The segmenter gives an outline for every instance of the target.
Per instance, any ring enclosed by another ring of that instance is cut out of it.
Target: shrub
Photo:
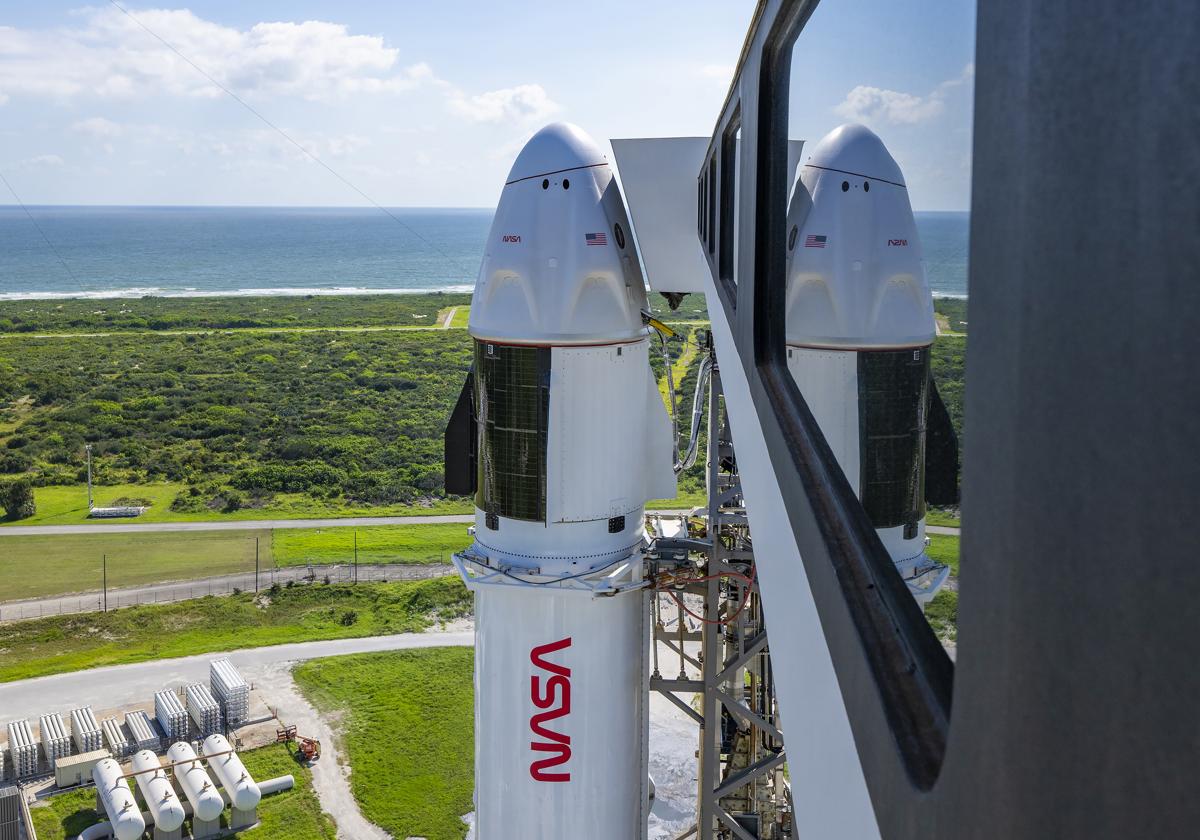
[[[36,514],[36,505],[32,486],[27,479],[18,479],[0,487],[0,502],[3,506],[8,520],[18,520],[28,518]]]
[[[349,610],[342,613],[340,620],[341,625],[347,627],[354,625],[358,619],[358,615],[356,611],[352,610]]]

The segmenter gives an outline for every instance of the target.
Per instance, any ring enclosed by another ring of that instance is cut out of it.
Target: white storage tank
[[[135,748],[156,750],[160,748],[161,739],[156,731],[153,723],[144,710],[135,710],[126,714],[125,722]]]
[[[61,715],[55,713],[48,715],[43,715],[40,719],[40,732],[43,751],[48,765],[52,768],[56,761],[71,754],[71,739]]]
[[[256,808],[262,796],[258,786],[245,768],[241,760],[233,751],[227,739],[222,734],[214,734],[203,740],[202,751],[205,756],[213,756],[207,760],[218,780],[228,794],[232,805],[240,811],[251,811]]]
[[[128,735],[126,728],[122,726],[121,722],[115,718],[110,718],[103,721],[102,728],[109,750],[116,758],[123,758],[134,750]]]
[[[113,836],[119,840],[137,840],[144,834],[146,826],[141,812],[126,779],[124,779],[120,765],[114,760],[110,758],[101,760],[92,771],[92,779],[96,786],[97,792],[113,830]]]
[[[177,764],[174,770],[175,777],[192,807],[193,813],[198,820],[210,822],[218,819],[223,811],[224,802],[219,790],[210,777],[202,762],[191,745],[185,742],[178,742],[169,749],[167,754],[169,762]]]
[[[33,739],[32,728],[27,720],[19,720],[8,723],[9,746],[14,773],[17,779],[22,779],[37,774],[39,766],[37,742]]]
[[[170,780],[156,755],[147,749],[134,754],[131,764],[133,772],[137,773],[136,778],[138,786],[152,816],[156,829],[166,833],[173,832],[181,827],[185,818],[185,811],[175,792]]]
[[[93,752],[103,748],[103,733],[91,707],[82,707],[71,712],[70,717],[71,721],[72,737],[79,753]]]

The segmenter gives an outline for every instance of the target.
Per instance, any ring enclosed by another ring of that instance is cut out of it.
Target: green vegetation
[[[442,524],[269,530],[171,532],[77,533],[58,535],[4,537],[0,557],[0,602],[97,591],[103,586],[105,562],[109,590],[174,580],[187,580],[255,571],[256,554],[260,569],[313,564],[343,564],[353,562],[356,534],[359,564],[405,564],[450,563],[450,554],[466,547],[470,543],[465,524]]]
[[[273,745],[244,752],[241,757],[250,775],[258,781],[291,774],[296,781],[293,789],[264,797],[258,810],[261,825],[245,835],[253,840],[335,840],[337,835],[335,824],[331,817],[322,811],[316,795],[312,788],[312,774],[310,769],[298,761],[285,745]]]
[[[262,780],[290,774],[295,778],[295,788],[263,798],[258,810],[261,824],[248,835],[256,840],[334,840],[337,833],[332,819],[322,811],[312,787],[310,770],[294,758],[283,745],[273,745],[240,754],[248,771],[254,778]],[[30,809],[39,840],[73,840],[86,828],[101,821],[104,817],[95,811],[95,788],[89,787],[51,796]],[[190,831],[190,818],[184,826]]]
[[[425,525],[375,526],[356,528],[300,529],[282,529],[273,531],[273,558],[278,566],[343,563],[350,562],[354,556],[354,543],[357,534],[358,563],[395,564],[450,563],[450,554],[466,548],[471,542],[466,525],[459,523]]]
[[[927,509],[926,519],[927,524],[946,527],[952,527],[957,528],[961,527],[961,520],[959,512],[957,508],[933,508],[931,507]]]
[[[138,299],[100,300],[82,299],[60,300],[28,300],[0,302],[0,334],[207,330],[271,328],[339,328],[435,326],[438,311],[449,307],[470,305],[470,294],[429,293],[406,295],[186,298],[145,297]]]
[[[473,810],[473,650],[466,648],[443,648],[330,658],[303,663],[294,670],[295,681],[308,698],[322,713],[341,716],[344,728],[341,736],[351,767],[351,786],[365,816],[397,838],[420,837],[430,840],[461,840],[467,830],[460,817]]]
[[[944,641],[955,641],[957,633],[957,602],[958,598],[957,583],[959,569],[960,537],[930,534],[929,558],[950,565],[951,573],[948,584],[925,608],[926,617],[937,636]]]
[[[336,499],[317,499],[305,494],[275,494],[260,507],[227,512],[222,509],[183,511],[172,509],[172,502],[178,495],[188,493],[188,485],[177,482],[99,486],[94,489],[97,505],[110,505],[121,498],[138,498],[151,506],[134,521],[141,523],[184,521],[287,519],[350,516],[383,516],[468,514],[474,511],[471,500],[452,497],[434,500],[424,499],[418,504],[371,505]],[[0,528],[6,524],[33,525],[95,524],[98,520],[88,519],[86,485],[36,487],[34,491],[38,509],[33,517],[14,523],[0,522]]]
[[[247,593],[225,597],[209,597],[167,605],[130,607],[111,612],[49,618],[0,625],[0,683],[97,667],[276,644],[422,631],[438,621],[470,614],[472,599],[457,575],[414,582],[350,585],[313,584],[270,588],[257,596]]]
[[[31,518],[36,512],[36,505],[32,486],[27,479],[21,478],[0,485],[0,506],[4,511],[5,517],[10,520],[19,520]]]
[[[934,301],[936,314],[944,328],[956,333],[966,333],[968,328],[967,313],[967,300],[956,298],[939,298]]]
[[[951,420],[958,441],[960,468],[964,443],[963,412],[963,399],[966,340],[965,336],[943,336],[938,337],[933,345],[931,357],[931,368],[933,377]]]
[[[102,586],[106,555],[108,587],[113,588],[253,571],[255,562],[255,539],[260,538],[262,568],[270,569],[271,535],[269,531],[212,532],[171,532],[49,535],[4,537],[0,545],[0,602],[99,590]]]

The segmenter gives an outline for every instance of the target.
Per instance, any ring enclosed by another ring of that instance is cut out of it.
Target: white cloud
[[[526,84],[470,96],[455,91],[447,102],[451,111],[474,122],[507,122],[530,123],[542,121],[561,110],[561,106],[549,98],[544,88],[538,84]]]
[[[44,154],[20,161],[12,168],[15,170],[24,170],[44,168],[59,167],[64,166],[64,160],[60,156],[53,154]]]
[[[71,127],[73,131],[98,138],[110,138],[119,137],[123,132],[122,126],[112,121],[102,117],[93,117],[74,123]]]
[[[949,91],[970,81],[974,75],[974,63],[966,65],[959,76],[941,83],[927,97],[872,86],[860,85],[852,89],[843,101],[834,108],[835,113],[848,120],[869,124],[916,124],[935,118],[944,112],[946,95]]]
[[[134,12],[138,20],[215,79],[240,95],[268,94],[297,96],[318,101],[362,93],[394,93],[409,90],[434,79],[431,68],[424,62],[402,67],[398,50],[386,45],[382,37],[351,34],[345,25],[320,21],[258,23],[244,30],[208,21],[187,10],[148,9]],[[82,27],[48,30],[23,30],[0,26],[0,89],[11,95],[70,97],[85,94],[116,98],[155,92],[212,98],[221,95],[220,90],[180,56],[116,8],[84,9]]]

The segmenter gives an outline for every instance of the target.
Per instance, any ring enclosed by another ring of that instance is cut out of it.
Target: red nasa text
[[[536,673],[531,676],[530,687],[531,699],[536,708],[544,711],[537,712],[530,718],[530,728],[535,740],[529,746],[534,753],[550,753],[547,757],[535,760],[530,765],[530,775],[537,782],[570,782],[570,770],[564,766],[559,772],[549,772],[568,763],[571,757],[570,736],[546,727],[550,722],[569,715],[571,710],[571,668],[545,660],[545,656],[570,647],[573,640],[569,637],[558,641],[534,647],[530,654],[532,665],[550,675],[543,681],[543,677]]]

